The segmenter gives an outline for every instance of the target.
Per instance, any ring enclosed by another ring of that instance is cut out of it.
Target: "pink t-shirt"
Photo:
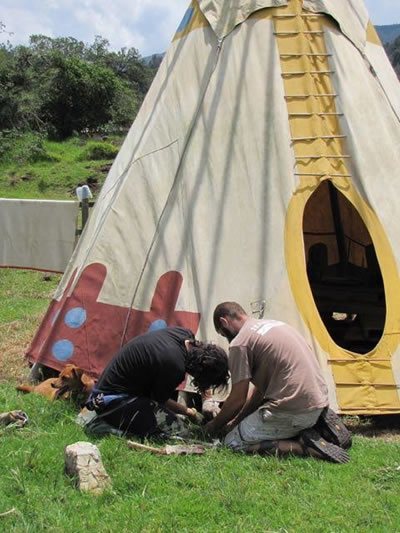
[[[271,320],[261,320],[249,318],[231,343],[229,349],[229,366],[233,385],[245,379],[250,380],[264,396],[265,401],[272,408],[277,407],[286,411],[304,411],[322,408],[328,405],[328,393],[326,384],[316,357],[304,338],[292,327],[282,322]]]

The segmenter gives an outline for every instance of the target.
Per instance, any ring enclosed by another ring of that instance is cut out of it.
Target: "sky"
[[[189,4],[189,0],[0,0],[0,20],[12,34],[0,33],[0,43],[8,40],[13,44],[26,44],[31,34],[43,34],[51,37],[70,36],[88,43],[92,43],[96,34],[109,40],[111,48],[117,50],[123,47],[135,47],[143,57],[165,51]],[[400,23],[400,0],[365,0],[372,20],[376,25]]]

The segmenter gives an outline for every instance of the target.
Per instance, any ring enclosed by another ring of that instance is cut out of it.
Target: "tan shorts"
[[[310,428],[315,425],[323,409],[316,409],[311,411],[293,412],[274,410],[270,410],[268,406],[261,406],[260,408],[248,416],[225,437],[224,444],[236,451],[245,451],[247,445],[255,444],[267,440],[276,440],[289,439],[297,436],[302,430]]]

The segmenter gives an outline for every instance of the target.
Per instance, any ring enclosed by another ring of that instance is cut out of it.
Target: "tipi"
[[[60,369],[68,360],[97,375],[117,349],[129,339],[149,329],[178,324],[192,328],[199,338],[219,341],[212,325],[213,307],[222,300],[236,300],[256,315],[284,320],[297,328],[312,343],[329,383],[332,406],[341,412],[370,414],[400,412],[400,231],[399,227],[400,97],[398,82],[361,0],[193,0],[181,23],[145,101],[111,169],[90,220],[28,354],[29,360]]]

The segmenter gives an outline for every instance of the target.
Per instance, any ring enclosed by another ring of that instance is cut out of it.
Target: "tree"
[[[16,112],[18,107],[17,102],[12,93],[13,86],[13,82],[10,75],[12,59],[10,55],[9,51],[5,45],[1,45],[0,48],[0,130],[9,129],[13,128],[14,124],[13,123]]]
[[[113,72],[109,69],[85,62],[77,58],[64,58],[60,55],[48,77],[46,85],[43,89],[44,95],[41,112],[42,120],[51,125],[50,132],[54,136],[62,139],[71,135],[74,131],[93,130],[108,122],[111,117],[111,109],[118,86],[117,79]]]
[[[31,35],[28,46],[0,45],[0,129],[38,130],[47,132],[56,137],[63,138],[75,132],[96,130],[110,123],[119,127],[126,127],[131,123],[150,85],[154,72],[142,62],[139,53],[135,48],[123,49],[117,52],[109,50],[109,42],[98,35],[92,44],[86,44],[71,37],[52,38],[44,35]],[[4,25],[0,23],[0,31],[4,31]]]
[[[126,81],[119,79],[114,101],[111,110],[111,120],[112,124],[119,128],[126,128],[130,126],[139,108],[141,100],[134,88]]]

